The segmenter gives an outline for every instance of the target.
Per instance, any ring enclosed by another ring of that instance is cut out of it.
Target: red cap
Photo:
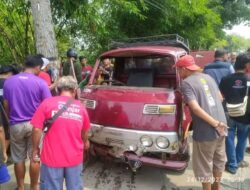
[[[189,70],[196,71],[196,70],[200,70],[201,68],[197,65],[195,63],[194,58],[190,55],[186,55],[182,57],[181,57],[174,66],[174,67],[185,68]]]

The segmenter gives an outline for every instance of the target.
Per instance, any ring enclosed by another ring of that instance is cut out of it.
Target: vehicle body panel
[[[214,60],[214,55],[215,51],[211,50],[207,51],[208,50],[201,50],[197,51],[193,51],[189,53],[194,57],[196,64],[200,66],[203,69],[205,65],[206,65],[213,62]]]
[[[97,101],[96,105],[96,109],[92,110],[88,110],[89,115],[92,123],[123,128],[138,129],[143,130],[166,131],[176,131],[178,127],[178,120],[177,113],[170,114],[154,115],[147,115],[143,114],[143,109],[145,104],[171,104],[175,105],[179,97],[171,90],[160,88],[141,88],[139,89],[135,87],[111,87],[96,86],[91,93],[84,92],[84,99],[93,99]]]

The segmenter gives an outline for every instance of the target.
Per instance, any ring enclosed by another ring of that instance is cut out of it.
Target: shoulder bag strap
[[[49,125],[45,126],[43,130],[44,134],[45,132],[46,134],[51,127],[55,120],[64,112],[73,101],[75,99],[71,98],[70,98],[62,108],[57,112],[55,113],[57,114],[53,115],[53,117],[49,119]]]

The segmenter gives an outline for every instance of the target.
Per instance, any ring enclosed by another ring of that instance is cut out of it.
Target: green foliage
[[[99,54],[109,48],[109,43],[115,39],[123,39],[131,37],[151,36],[153,35],[177,33],[185,38],[189,39],[191,49],[212,49],[218,47],[226,47],[234,50],[241,49],[249,40],[242,40],[235,37],[227,37],[222,29],[250,19],[250,10],[243,0],[160,0],[50,0],[55,28],[58,47],[60,57],[65,57],[65,53],[70,46],[78,50],[78,54],[84,55],[88,57],[90,63],[94,63],[94,61]],[[0,63],[16,62],[21,63],[24,59],[26,55],[35,53],[34,31],[30,8],[28,0],[1,0],[0,5],[1,10],[0,15]]]
[[[249,6],[246,5],[246,0],[209,0],[209,5],[207,6],[219,14],[222,20],[223,26],[229,28],[236,24],[238,24],[243,21],[249,21],[250,19],[250,10]]]
[[[215,49],[217,48],[222,49],[226,49],[230,52],[244,52],[249,48],[250,44],[250,39],[247,39],[238,35],[232,34],[233,35],[228,35],[223,39],[219,39],[209,48],[211,49]]]
[[[122,0],[100,0],[86,1],[82,0],[78,1],[80,3],[69,4],[70,2],[65,2],[58,0],[52,0],[52,6],[55,5],[54,9],[53,7],[54,22],[57,23],[56,28],[57,37],[60,45],[60,40],[61,36],[68,36],[69,42],[67,47],[73,47],[77,49],[80,53],[84,54],[89,58],[91,63],[93,63],[97,55],[98,55],[103,51],[108,49],[108,45],[111,39],[121,37],[121,31],[118,26],[119,20],[114,16],[114,12],[124,12],[129,13],[130,17],[143,18],[143,16],[139,8],[145,8],[145,4],[141,1]],[[66,49],[59,49],[59,54],[64,57]],[[62,9],[58,10],[59,7],[62,7]],[[127,35],[123,35],[123,37],[127,37]],[[70,11],[68,10],[70,6]]]
[[[243,37],[236,35],[229,35],[228,37],[227,35],[228,46],[226,47],[229,51],[234,52],[241,52],[245,51],[249,48],[250,44],[250,39],[247,39]]]
[[[30,5],[21,0],[12,1],[10,0],[2,0],[0,3],[0,7],[1,11],[0,16],[0,56],[1,54],[0,64],[4,64],[12,62],[22,63],[26,55],[30,54],[35,52],[34,40],[34,36],[32,23],[30,9]]]
[[[208,8],[208,0],[202,0],[183,1],[169,0],[168,1],[162,0],[145,0],[146,7],[139,7],[143,16],[144,17],[135,17],[131,16],[129,12],[114,9],[111,13],[113,15],[112,17],[115,21],[113,27],[115,26],[118,30],[119,36],[124,37],[124,36],[129,37],[147,36],[161,34],[168,34],[177,33],[185,38],[189,39],[191,48],[194,49],[207,48],[216,40],[217,34],[217,29],[222,28],[222,24],[221,19],[219,14],[212,10]]]

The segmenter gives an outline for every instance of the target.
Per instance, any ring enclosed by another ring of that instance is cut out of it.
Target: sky
[[[250,26],[247,26],[243,24],[245,23],[240,23],[242,24],[236,25],[230,30],[224,30],[226,33],[231,34],[236,34],[242,36],[246,38],[250,38]]]

